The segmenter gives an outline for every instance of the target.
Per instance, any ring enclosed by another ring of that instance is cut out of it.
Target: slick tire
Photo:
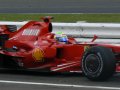
[[[109,49],[109,48],[98,46],[94,46],[96,47],[92,47],[86,51],[83,57],[82,62],[82,70],[84,74],[89,80],[96,81],[102,81],[106,80],[111,77],[114,73],[116,68],[116,64],[115,57],[112,51],[112,50]]]

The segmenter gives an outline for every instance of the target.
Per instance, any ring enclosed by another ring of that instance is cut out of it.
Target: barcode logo
[[[30,35],[37,36],[38,35],[40,30],[38,29],[25,29],[22,34],[23,35]]]

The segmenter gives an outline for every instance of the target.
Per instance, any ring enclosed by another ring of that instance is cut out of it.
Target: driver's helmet
[[[60,42],[67,42],[68,40],[67,34],[66,36],[63,32],[57,32],[55,35],[55,39]]]

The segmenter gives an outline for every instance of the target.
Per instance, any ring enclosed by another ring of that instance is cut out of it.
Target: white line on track
[[[98,89],[111,90],[120,90],[120,87],[111,87],[97,86],[91,86],[83,85],[79,85],[65,84],[60,84],[46,83],[42,83],[34,82],[30,82],[16,81],[10,81],[4,80],[0,80],[0,83],[4,83],[13,84],[20,84],[33,85],[37,85],[50,86],[63,87],[68,87],[81,88],[85,88],[94,89]]]

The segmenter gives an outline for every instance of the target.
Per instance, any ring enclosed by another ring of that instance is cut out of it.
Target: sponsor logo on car
[[[43,53],[42,49],[38,48],[35,48],[33,51],[32,55],[35,60],[38,61],[43,62],[44,60],[44,51]]]

